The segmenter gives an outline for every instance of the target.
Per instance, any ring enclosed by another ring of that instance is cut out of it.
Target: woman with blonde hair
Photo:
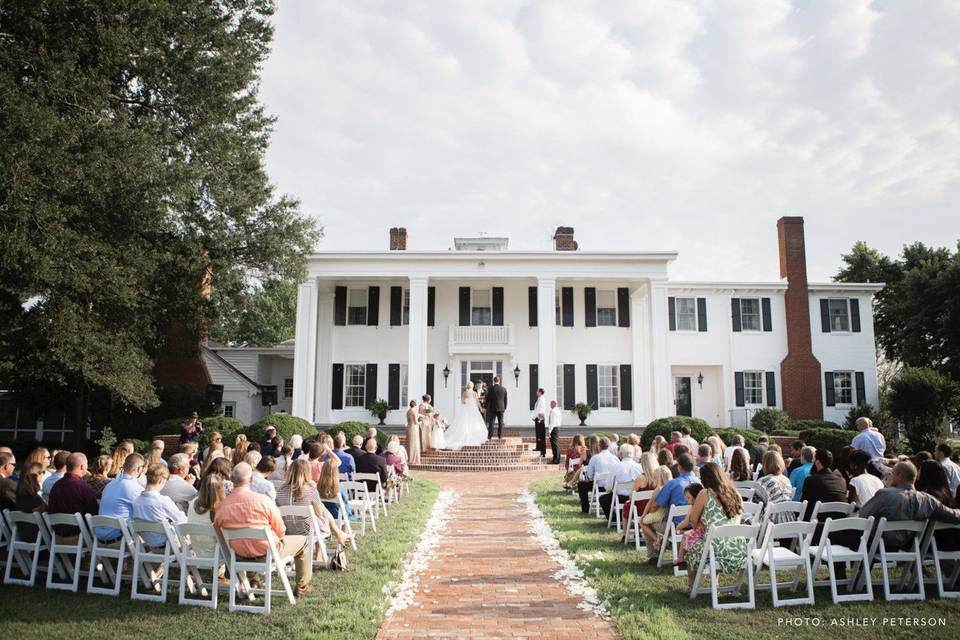
[[[659,477],[663,474],[657,474],[656,471],[660,466],[657,460],[657,455],[650,451],[640,454],[640,463],[643,473],[635,479],[632,491],[650,491],[656,489],[661,485],[657,484]],[[632,505],[632,501],[627,501],[623,507],[622,518],[621,522],[626,523],[629,512]],[[636,505],[638,515],[643,512],[646,506],[647,500],[639,500]]]
[[[344,545],[349,542],[349,536],[340,530],[335,519],[324,505],[317,488],[311,480],[311,472],[309,463],[301,460],[291,462],[285,481],[277,490],[276,503],[279,507],[290,506],[307,506],[313,508],[320,531],[314,532],[319,537],[332,534],[337,538],[339,544]],[[298,535],[309,536],[311,527],[311,519],[299,516],[283,516],[286,527],[286,535]],[[325,462],[324,467],[331,466],[338,472],[339,460],[333,459]]]
[[[662,522],[667,515],[668,509],[660,506],[655,500],[658,494],[665,485],[673,479],[672,472],[668,466],[661,465],[656,468],[652,474],[652,483],[654,492],[651,497],[644,505],[643,509],[638,510],[641,520],[641,527],[648,540],[656,540],[658,536],[653,527],[658,523]],[[668,451],[665,448],[661,453]]]
[[[166,444],[161,440],[152,440],[145,462],[145,467],[149,469],[149,467],[155,464],[162,464],[163,466],[167,466],[166,460],[164,462],[162,455]]]
[[[108,455],[101,455],[94,459],[90,470],[91,472],[86,481],[95,490],[97,499],[101,498],[104,489],[111,480],[108,476],[112,465],[112,458]]]
[[[26,458],[23,468],[33,463],[40,465],[41,485],[52,473],[48,470],[52,460],[52,455],[47,448],[40,446],[30,451]]]
[[[726,446],[719,437],[715,435],[710,435],[705,441],[711,446],[713,453],[713,462],[720,465],[722,468],[724,465],[724,453],[726,449]]]
[[[655,436],[651,446],[651,452],[658,453],[662,450],[664,450],[668,443],[665,437],[661,435]]]
[[[133,447],[131,442],[123,441],[116,446],[112,454],[112,461],[110,473],[110,477],[114,477],[122,471],[124,463],[128,455],[132,453]]]
[[[236,438],[232,458],[232,464],[235,466],[244,460],[248,452],[250,443],[249,442],[246,435],[240,433]]]
[[[222,451],[222,435],[218,432],[215,431],[210,433],[209,444],[203,451],[203,456],[204,462],[209,455],[211,450],[215,448],[220,448]]]

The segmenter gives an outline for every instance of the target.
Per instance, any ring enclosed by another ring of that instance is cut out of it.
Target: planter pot
[[[385,412],[380,412],[377,417],[379,418],[379,425],[381,426],[385,425],[385,418],[387,417],[387,413]]]
[[[578,416],[580,420],[580,426],[586,426],[586,423],[587,415],[583,413],[579,413]]]

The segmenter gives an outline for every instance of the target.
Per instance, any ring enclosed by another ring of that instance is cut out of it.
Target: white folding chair
[[[611,484],[612,477],[612,473],[597,473],[594,476],[590,494],[590,502],[592,506],[592,510],[595,510],[597,519],[602,519],[602,507],[599,500],[600,496],[609,490],[607,487]]]
[[[754,480],[748,480],[744,481],[733,481],[732,483],[736,488],[741,489],[756,489],[758,483]]]
[[[279,506],[280,514],[285,517],[292,517],[307,518],[309,531],[307,544],[311,554],[313,566],[319,566],[326,567],[329,562],[329,557],[327,549],[327,543],[331,534],[328,533],[324,534],[320,533],[320,525],[312,506],[297,505]],[[321,559],[317,560],[314,550],[316,549],[320,551]]]
[[[660,567],[666,564],[665,554],[667,543],[671,545],[672,556],[671,561],[672,562],[678,559],[678,547],[682,538],[682,533],[677,532],[675,520],[679,521],[690,513],[691,505],[671,505],[667,516],[665,532],[662,539],[658,557],[657,566]],[[682,576],[686,575],[687,571],[674,564],[673,571],[675,576]]]
[[[627,481],[614,484],[610,510],[607,528],[609,528],[615,521],[617,533],[621,532],[622,518],[621,512],[623,504],[620,499],[620,493],[629,494],[632,492],[633,481]]]
[[[218,591],[220,567],[226,564],[223,560],[223,550],[218,536],[212,524],[186,523],[179,523],[173,526],[179,542],[180,554],[179,604],[206,607],[216,609],[218,600]],[[206,552],[197,542],[206,538],[212,545],[212,551]],[[210,571],[209,589],[203,579],[200,571]],[[200,598],[188,597],[188,590],[191,595],[199,592]],[[192,583],[187,577],[192,577]]]
[[[856,507],[856,503],[838,502],[825,502],[817,501],[814,505],[809,521],[816,521],[826,515],[834,519],[838,519],[852,516]]]
[[[636,491],[632,492],[630,499],[631,504],[628,513],[627,521],[624,526],[624,544],[628,544],[631,530],[633,531],[636,551],[640,551],[640,541],[642,533],[641,526],[641,515],[638,506],[638,502],[651,499],[654,492],[650,490],[644,491]]]
[[[772,592],[773,606],[814,605],[813,575],[808,548],[816,527],[816,523],[800,521],[776,523],[767,526],[759,547],[753,551],[753,561],[755,565],[755,589],[770,588]],[[806,597],[784,599],[780,597],[780,589],[790,587],[793,594],[798,589],[801,573],[806,573]],[[794,569],[794,576],[792,582],[778,583],[777,570]],[[764,567],[769,569],[770,583],[760,583],[760,574]],[[781,541],[790,541],[786,546]],[[791,546],[799,551],[792,551]]]
[[[761,524],[762,518],[762,514],[764,506],[762,504],[749,501],[744,501],[742,505],[743,507],[743,512],[741,516],[741,524]]]
[[[767,503],[764,509],[760,532],[758,536],[759,541],[763,539],[766,533],[766,529],[772,524],[791,522],[802,520],[807,506],[807,501],[798,502],[794,501],[786,501],[777,503]]]
[[[830,585],[833,604],[850,601],[873,601],[872,580],[866,580],[866,593],[848,593],[841,596],[838,592],[837,580],[834,562],[843,562],[847,564],[848,570],[847,591],[853,591],[857,578],[857,574],[860,567],[868,568],[870,565],[868,551],[868,541],[874,518],[847,517],[836,520],[829,518],[825,521],[818,545],[809,545],[808,552],[814,559],[812,571],[815,578],[822,563],[826,562],[829,575],[828,582],[814,580],[816,586]],[[829,534],[848,531],[859,535],[860,540],[855,548],[830,542]],[[816,527],[817,522],[811,521]]]
[[[950,551],[940,550],[936,539],[936,533],[944,531],[951,531],[954,539],[960,539],[960,524],[955,524],[943,522],[933,522],[925,535],[922,550],[922,555],[925,564],[932,564],[934,568],[935,581],[939,598],[960,598],[960,550]],[[945,581],[944,576],[946,572],[944,563],[953,563],[952,571]],[[946,588],[957,585],[954,589]]]
[[[752,501],[755,492],[755,488],[751,487],[736,487],[737,492],[739,493],[744,503]]]
[[[123,578],[125,560],[128,556],[132,557],[133,542],[125,523],[119,518],[87,514],[86,519],[93,543],[90,553],[90,569],[88,575],[87,592],[115,596],[119,595]],[[99,539],[95,531],[97,527],[102,527],[119,530],[121,536],[109,542],[104,542]],[[110,586],[104,587],[95,585],[97,575]]]
[[[8,545],[11,535],[9,528],[6,521],[6,517],[0,512],[0,568],[5,568],[6,564],[7,552]]]
[[[92,546],[92,538],[80,513],[68,514],[59,513],[55,514],[43,513],[42,518],[48,530],[50,543],[48,558],[46,588],[78,592],[81,574],[81,568],[84,556],[88,554]],[[54,527],[59,525],[76,527],[78,532],[76,541],[72,542],[57,534]],[[66,581],[57,581],[53,575],[66,573]]]
[[[368,515],[370,520],[373,531],[376,532],[376,516],[375,512],[376,502],[369,494],[368,488],[365,482],[354,481],[341,482],[341,486],[347,493],[350,510],[355,514],[359,514],[361,521],[361,536],[365,535],[366,529],[366,522]]]
[[[34,586],[40,565],[40,557],[42,552],[49,550],[49,541],[47,531],[39,513],[5,510],[4,512],[11,535],[8,545],[7,563],[4,574],[4,584],[11,584],[27,586]],[[33,541],[24,540],[20,531],[18,525],[33,526],[37,527],[38,533]],[[15,563],[24,578],[17,578],[12,575]]]
[[[296,601],[285,570],[294,564],[294,555],[280,556],[277,551],[278,542],[272,530],[263,526],[238,529],[223,529],[222,534],[229,550],[229,611],[244,611],[254,613],[269,614],[271,610],[272,591],[272,577],[275,572],[279,578],[290,605],[294,605]],[[264,556],[256,559],[238,558],[230,543],[235,540],[252,540],[266,542],[266,552]],[[263,606],[248,604],[237,604],[236,597],[238,593],[247,594],[262,594],[264,598]],[[244,572],[263,573],[265,582],[262,590],[250,587],[244,576]]]
[[[911,520],[901,521],[888,521],[885,517],[881,517],[872,537],[869,554],[870,560],[864,572],[868,577],[873,566],[879,563],[881,571],[881,580],[884,596],[887,601],[898,600],[925,600],[925,593],[922,568],[921,543],[928,522]],[[906,591],[894,593],[890,583],[890,569],[896,569],[901,562],[907,563],[901,570],[900,588],[904,589],[911,576],[915,579],[917,590],[912,592]],[[898,551],[888,551],[884,533],[909,533],[910,542],[908,547]]]
[[[353,473],[353,481],[369,481],[377,483],[373,492],[373,496],[376,507],[376,514],[379,518],[381,506],[382,507],[384,515],[388,515],[385,488],[382,483],[379,474],[375,473]]]
[[[696,573],[690,593],[691,600],[701,593],[709,591],[699,586],[705,572],[709,572],[710,582],[709,590],[713,609],[755,609],[755,598],[753,568],[753,559],[759,525],[727,525],[711,528],[706,535],[701,556],[697,565]],[[741,537],[746,538],[746,553],[743,566],[739,570],[736,584],[722,588],[718,583],[718,569],[712,541]],[[740,593],[744,576],[747,581],[747,600],[719,604],[719,593]]]
[[[762,471],[762,463],[758,463],[755,467],[753,471],[752,477],[755,482],[759,479],[761,471]]]
[[[179,553],[178,544],[172,527],[166,523],[150,522],[132,519],[127,526],[133,541],[133,575],[131,593],[131,599],[149,601],[166,602],[170,573],[174,566],[179,567]],[[147,545],[145,537],[148,534],[163,535],[163,548]],[[139,586],[143,584],[145,591],[140,591]]]

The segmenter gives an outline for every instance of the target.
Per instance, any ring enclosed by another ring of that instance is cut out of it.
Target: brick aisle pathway
[[[389,615],[377,636],[382,640],[422,638],[534,638],[542,640],[573,638],[585,640],[612,639],[616,637],[608,623],[594,614],[577,608],[579,600],[569,594],[561,583],[551,576],[560,566],[544,552],[527,528],[529,521],[525,507],[516,500],[532,480],[544,477],[544,472],[484,473],[423,473],[419,476],[430,478],[459,494],[435,558],[422,573],[412,606]]]

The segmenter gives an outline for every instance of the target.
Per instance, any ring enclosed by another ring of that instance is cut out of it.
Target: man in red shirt
[[[72,453],[67,458],[65,475],[56,482],[50,492],[48,503],[48,512],[52,513],[81,514],[97,514],[99,508],[95,489],[84,479],[87,474],[88,461],[84,453]],[[62,544],[70,544],[76,542],[80,532],[78,527],[66,525],[55,525],[54,530],[58,537],[58,542]]]

